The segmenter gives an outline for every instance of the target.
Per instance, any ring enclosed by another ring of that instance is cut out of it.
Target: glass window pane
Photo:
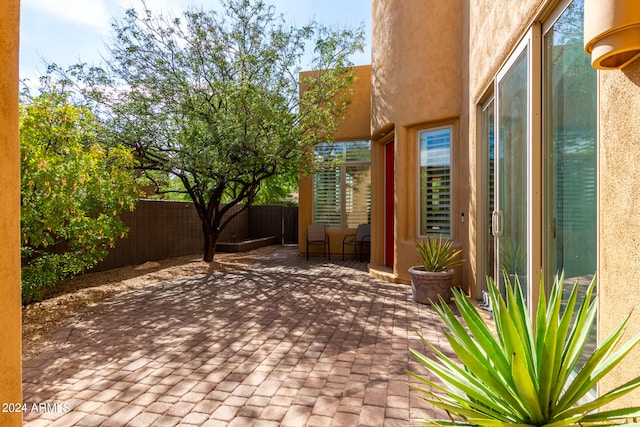
[[[450,159],[451,137],[451,127],[419,132],[420,144],[420,226],[420,235],[441,234],[450,236],[451,182]]]
[[[314,222],[324,224],[331,227],[341,227],[340,196],[340,167],[334,167],[317,171],[314,175]]]
[[[342,161],[344,157],[344,144],[340,143],[332,143],[322,142],[324,143],[319,143],[314,146],[314,163],[326,163],[338,161]]]
[[[317,223],[323,223],[330,227],[349,228],[355,228],[360,224],[370,222],[371,189],[371,175],[370,171],[371,145],[370,141],[342,141],[331,143],[319,143],[314,148],[314,160],[316,164],[324,163],[325,167],[314,173],[314,196],[313,221]]]
[[[370,162],[371,156],[371,146],[370,141],[350,141],[345,143],[346,158],[346,162]]]
[[[346,224],[347,228],[356,228],[360,224],[366,224],[370,223],[371,194],[371,169],[370,165],[361,165],[357,166],[346,166],[345,199],[345,206]]]
[[[545,70],[545,143],[547,148],[546,177],[545,189],[547,194],[546,228],[547,268],[549,275],[564,270],[568,289],[577,282],[586,287],[590,282],[596,270],[597,256],[597,110],[597,74],[590,64],[590,57],[583,51],[583,0],[575,0],[563,13],[544,38]],[[590,339],[591,350],[596,345],[596,329],[595,324]],[[592,352],[586,351],[582,362]],[[551,277],[547,277],[547,283],[551,283]]]
[[[498,125],[497,155],[499,156],[497,169],[498,179],[496,183],[499,187],[498,194],[497,209],[501,212],[502,224],[502,234],[498,239],[499,250],[498,254],[500,270],[505,271],[511,276],[511,281],[515,284],[515,276],[518,275],[524,296],[528,296],[527,287],[528,270],[527,265],[527,238],[528,184],[527,180],[528,162],[527,150],[529,137],[528,84],[528,55],[526,47],[498,83],[497,99],[498,105],[497,117]],[[502,282],[502,274],[498,274],[498,281]]]

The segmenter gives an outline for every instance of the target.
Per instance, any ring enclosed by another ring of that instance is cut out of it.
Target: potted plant
[[[460,319],[444,301],[433,305],[449,330],[446,336],[456,356],[447,355],[423,338],[424,345],[430,349],[431,356],[426,356],[415,350],[409,351],[432,374],[429,378],[407,371],[410,375],[429,386],[425,388],[413,387],[424,395],[427,401],[447,412],[449,418],[442,420],[419,420],[426,425],[451,426],[587,426],[620,424],[631,425],[631,421],[640,417],[640,407],[598,410],[640,386],[640,376],[592,400],[584,399],[602,378],[610,372],[640,341],[640,333],[624,345],[620,344],[629,315],[590,355],[584,364],[578,363],[590,341],[589,332],[596,317],[597,300],[592,297],[596,282],[594,277],[582,302],[578,304],[579,284],[575,284],[568,298],[563,298],[564,275],[556,276],[547,302],[542,282],[536,317],[532,320],[519,285],[513,286],[505,273],[505,299],[490,279],[489,291],[494,309],[495,332],[486,324],[476,308],[462,292],[454,291],[454,300],[459,312]]]
[[[457,250],[452,247],[453,241],[449,239],[444,239],[440,236],[436,237],[430,237],[423,241],[415,240],[415,243],[422,265],[411,267],[409,271],[411,278],[413,297],[415,301],[425,304],[431,301],[437,301],[440,296],[447,301],[451,298],[451,289],[454,273],[454,268],[460,265],[463,261],[458,257],[462,250]]]

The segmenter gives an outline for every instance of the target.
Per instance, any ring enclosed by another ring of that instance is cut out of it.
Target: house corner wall
[[[0,71],[0,127],[0,189],[0,240],[2,247],[0,254],[0,329],[0,404],[22,403],[21,383],[21,303],[20,280],[20,192],[18,94],[19,5],[19,0],[6,0],[0,10],[0,63],[2,67]],[[10,427],[22,425],[21,411],[6,412],[0,409],[0,425]]]
[[[460,137],[460,119],[462,112],[463,77],[462,68],[463,28],[463,0],[426,0],[419,2],[408,2],[404,0],[374,0],[372,10],[372,114],[371,121],[372,145],[383,145],[390,141],[389,135],[393,131],[395,169],[394,174],[395,205],[394,210],[394,255],[393,280],[409,283],[410,279],[408,269],[419,262],[414,243],[418,233],[417,219],[418,193],[418,154],[417,131],[424,128],[451,124],[454,128],[453,170],[455,182],[464,183],[468,142]],[[384,179],[378,179],[372,183],[377,207],[376,215],[372,217],[372,229],[378,232],[372,236],[372,264],[384,265],[385,219],[380,210],[384,204]],[[460,187],[454,184],[452,215],[453,238],[466,252],[467,232],[465,226],[460,227],[461,208],[465,206],[468,195],[464,185]],[[384,157],[378,147],[378,154],[372,164],[372,176],[384,177]],[[456,277],[456,284],[466,287],[460,270]]]
[[[640,212],[637,204],[640,199],[640,164],[640,123],[638,116],[640,109],[640,59],[619,71],[599,71],[599,78],[599,208],[598,294],[599,300],[599,342],[603,341],[625,316],[632,313],[623,342],[640,333],[640,313],[637,308],[640,288],[640,264],[638,257],[640,242],[637,235],[640,228]],[[636,348],[625,360],[623,364],[600,382],[599,395],[640,375],[640,348]],[[636,405],[640,402],[640,389],[617,402],[616,407]]]

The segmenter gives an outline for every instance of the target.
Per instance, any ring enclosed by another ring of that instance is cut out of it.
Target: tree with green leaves
[[[131,150],[119,145],[107,147],[99,142],[100,124],[92,112],[86,107],[73,106],[66,95],[54,86],[23,104],[20,111],[21,163],[22,294],[24,303],[41,300],[44,289],[53,285],[62,278],[82,272],[104,259],[117,240],[126,234],[127,229],[119,216],[124,211],[133,209],[138,196],[133,173],[133,157]]]
[[[234,215],[233,207],[241,203],[246,208],[255,201],[262,187],[268,180],[298,172],[305,156],[316,142],[331,140],[349,104],[349,89],[355,78],[350,57],[363,43],[363,30],[332,30],[315,23],[300,28],[288,27],[275,9],[259,0],[222,0],[223,13],[193,9],[184,12],[181,18],[156,17],[145,7],[142,14],[130,9],[123,21],[114,24],[115,38],[110,47],[111,58],[106,68],[78,66],[72,68],[68,75],[81,81],[84,92],[100,106],[102,117],[114,140],[135,149],[140,168],[150,180],[169,174],[179,179],[186,194],[193,200],[202,224],[205,261],[213,261],[218,236]],[[314,43],[313,69],[322,71],[300,77],[301,61],[310,43]],[[157,182],[160,193],[166,190]]]

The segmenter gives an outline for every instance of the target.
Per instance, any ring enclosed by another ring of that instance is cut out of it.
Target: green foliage
[[[437,237],[430,236],[424,241],[415,240],[415,244],[423,266],[425,271],[434,272],[443,272],[454,268],[462,264],[463,260],[458,258],[462,251],[452,249],[453,241],[449,239],[443,239],[441,235]]]
[[[100,130],[99,123],[88,108],[70,105],[66,95],[56,88],[51,88],[20,107],[21,156],[21,218],[22,240],[22,291],[24,303],[41,300],[44,289],[55,284],[58,280],[91,267],[106,256],[108,248],[114,246],[117,238],[124,236],[127,230],[118,215],[125,210],[133,210],[137,192],[133,177],[133,155],[122,146],[106,147],[96,141]]]
[[[592,324],[596,316],[596,301],[591,298],[595,285],[595,277],[582,303],[578,304],[578,284],[574,285],[568,301],[562,301],[564,278],[556,276],[547,303],[542,282],[535,326],[531,319],[517,280],[514,288],[505,273],[506,291],[506,302],[491,279],[488,284],[494,310],[496,333],[495,337],[474,306],[462,292],[455,290],[454,300],[463,319],[464,325],[443,300],[435,307],[448,328],[447,338],[462,365],[423,339],[424,343],[434,352],[434,356],[428,357],[415,350],[410,351],[440,382],[409,372],[414,377],[427,384],[429,388],[416,387],[429,402],[446,411],[453,418],[445,420],[420,420],[427,425],[493,426],[575,426],[608,425],[640,416],[640,407],[594,412],[640,386],[640,376],[586,403],[584,398],[603,377],[613,369],[640,341],[640,334],[618,348],[629,316],[593,352],[583,366],[579,367],[578,361],[585,350]]]
[[[523,275],[526,271],[526,254],[519,243],[515,240],[506,237],[500,245],[500,260],[502,268],[505,271],[509,274],[518,275]]]
[[[153,180],[157,171],[175,176],[194,203],[202,221],[205,240],[205,261],[212,261],[216,238],[232,218],[231,210],[235,204],[252,205],[259,192],[279,185],[276,177],[290,177],[298,173],[303,155],[317,142],[328,140],[338,128],[349,103],[349,87],[355,79],[348,56],[362,46],[363,30],[332,31],[315,23],[299,28],[287,26],[273,8],[258,0],[222,0],[223,13],[192,9],[179,18],[154,17],[148,9],[140,14],[130,9],[124,21],[114,24],[115,38],[110,46],[111,58],[107,69],[76,66],[68,74],[71,80],[80,79],[85,94],[96,102],[114,139],[136,150],[141,169]],[[324,71],[299,78],[300,62],[308,42],[316,42],[313,68]],[[301,84],[306,91],[299,94]]]

